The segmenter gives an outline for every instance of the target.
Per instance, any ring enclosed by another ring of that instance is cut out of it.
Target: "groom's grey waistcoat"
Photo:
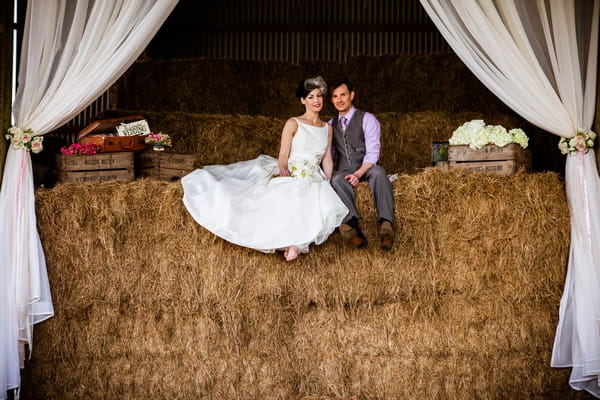
[[[366,152],[363,125],[363,119],[365,112],[356,108],[352,118],[348,123],[345,131],[342,131],[338,121],[339,116],[334,118],[333,125],[333,129],[334,133],[333,138],[338,161],[337,170],[356,170],[361,166]]]

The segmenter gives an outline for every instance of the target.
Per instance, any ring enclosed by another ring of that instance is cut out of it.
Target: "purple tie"
[[[344,131],[345,131],[347,125],[347,121],[346,117],[342,116],[339,119],[341,129]]]

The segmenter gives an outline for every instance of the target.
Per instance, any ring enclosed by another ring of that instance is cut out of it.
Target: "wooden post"
[[[12,47],[13,39],[13,23],[14,1],[0,1],[0,135],[0,184],[1,184],[8,145],[4,137],[4,134],[11,124],[12,90],[12,65],[13,51]]]
[[[600,62],[598,62],[597,66],[596,97],[596,103],[594,121],[592,126],[592,130],[598,134],[600,131],[600,78],[599,80],[600,74]],[[600,146],[599,141],[600,143],[600,138],[597,137],[595,141],[594,151],[595,151],[597,169],[600,175]]]

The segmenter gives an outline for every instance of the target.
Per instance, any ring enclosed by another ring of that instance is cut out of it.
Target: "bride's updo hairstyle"
[[[298,98],[305,98],[309,93],[315,89],[319,89],[322,95],[325,96],[327,92],[327,85],[325,81],[321,76],[318,76],[314,78],[309,78],[300,82],[297,88],[295,93]]]

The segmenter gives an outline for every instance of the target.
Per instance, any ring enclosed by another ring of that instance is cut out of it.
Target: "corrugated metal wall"
[[[145,56],[155,59],[196,58],[300,62],[305,61],[322,61],[343,62],[354,56],[365,55],[371,56],[406,53],[410,54],[449,51],[449,47],[431,22],[418,0],[221,0],[217,1],[181,0],[173,13],[147,48]],[[100,112],[110,107],[108,94],[104,95],[71,122],[71,126],[84,126]]]
[[[307,61],[333,61],[342,62],[353,56],[448,51],[449,47],[435,28],[418,0],[256,0],[252,1],[224,0],[209,3],[190,0],[182,0],[150,46],[148,52],[151,58],[178,58],[199,57],[242,60],[273,60],[294,62]]]
[[[407,53],[411,54],[448,51],[447,45],[437,32],[322,32],[316,33],[294,32],[208,32],[199,35],[202,45],[195,49],[192,57],[202,57],[214,59],[257,60],[270,60],[287,61],[295,63],[302,61],[345,61],[354,56],[365,55],[378,55]],[[174,53],[170,48],[162,58],[185,58],[181,53]]]

